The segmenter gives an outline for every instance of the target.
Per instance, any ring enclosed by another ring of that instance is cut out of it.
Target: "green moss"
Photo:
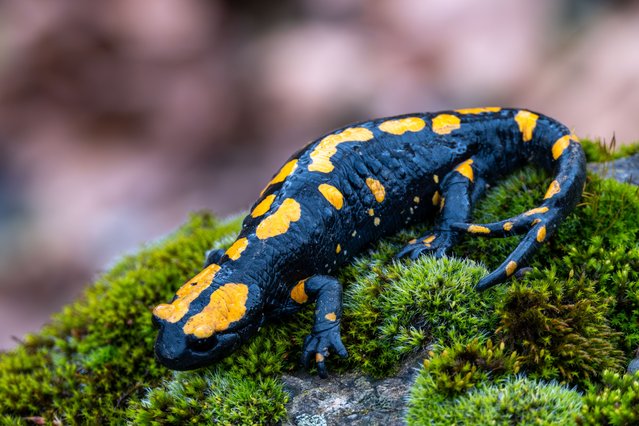
[[[639,153],[639,142],[617,146],[615,137],[610,142],[608,142],[601,140],[594,141],[590,140],[582,140],[581,143],[589,162],[601,162],[610,161]]]
[[[605,371],[603,375],[603,383],[589,392],[584,396],[584,404],[581,412],[577,419],[578,425],[628,425],[639,424],[639,371],[633,375],[627,374],[622,375],[611,371]]]
[[[423,258],[415,262],[395,262],[390,259],[411,237],[424,231],[430,224],[381,242],[341,271],[340,279],[346,285],[343,337],[351,358],[340,362],[330,357],[331,371],[356,370],[380,376],[393,372],[403,358],[432,344],[448,348],[448,355],[433,358],[419,380],[413,395],[420,389],[424,398],[413,398],[411,412],[423,415],[439,409],[435,404],[462,412],[480,401],[492,401],[497,388],[506,395],[537,395],[530,401],[541,414],[554,410],[561,415],[572,410],[573,400],[554,395],[570,392],[554,384],[530,380],[534,377],[555,377],[572,385],[614,388],[593,372],[607,367],[618,371],[639,343],[639,195],[636,187],[590,176],[583,201],[565,221],[557,233],[530,262],[535,271],[522,282],[477,293],[472,287],[487,270],[499,265],[517,244],[518,238],[500,239],[469,238],[455,249],[456,258],[441,259]],[[198,214],[173,235],[122,260],[87,290],[84,297],[58,314],[40,333],[30,336],[14,351],[0,355],[0,424],[25,423],[28,417],[42,417],[49,422],[59,419],[63,424],[104,423],[180,424],[185,423],[274,423],[282,419],[287,398],[278,379],[282,372],[297,370],[303,338],[312,328],[312,309],[264,328],[256,339],[216,366],[188,373],[174,373],[156,364],[151,350],[156,333],[150,322],[151,307],[171,299],[178,285],[199,270],[204,251],[212,245],[228,247],[239,229],[239,220],[221,222],[207,214]],[[523,170],[491,189],[476,211],[477,221],[486,222],[516,215],[540,203],[550,179],[544,172]],[[506,419],[506,405],[480,411],[485,418]],[[488,346],[487,338],[506,340],[504,345]],[[529,379],[510,379],[519,368]],[[518,402],[529,400],[522,396],[507,400],[519,408]],[[517,323],[522,313],[531,319],[528,324]],[[437,389],[428,402],[428,385]]]
[[[142,396],[146,386],[154,386],[167,372],[154,361],[152,346],[155,333],[150,322],[150,310],[159,301],[170,300],[175,292],[175,283],[183,282],[201,267],[202,253],[216,240],[238,230],[239,220],[222,223],[207,214],[193,215],[188,223],[173,235],[133,256],[126,257],[88,289],[81,300],[65,308],[38,334],[25,337],[24,343],[14,351],[2,355],[0,359],[0,413],[23,417],[40,416],[50,420],[59,419],[66,424],[93,422],[116,423],[123,421],[127,399]]]
[[[609,311],[610,298],[603,297],[595,291],[593,283],[583,278],[580,280],[570,279],[563,281],[551,276],[539,276],[542,274],[530,274],[538,278],[528,280],[524,283],[514,283],[499,306],[498,311],[501,318],[497,334],[509,347],[515,349],[520,355],[519,359],[523,369],[531,378],[557,379],[564,383],[585,384],[597,378],[604,369],[623,370],[626,361],[623,351],[619,350],[619,333],[612,331],[605,316]]]
[[[409,405],[407,420],[408,425],[445,425],[458,424],[483,426],[488,425],[520,425],[524,424],[547,425],[575,425],[574,416],[582,406],[580,393],[557,384],[533,380],[522,377],[511,378],[495,384],[484,382],[469,392],[456,398],[441,399],[426,377],[420,376],[415,385]]]
[[[493,330],[497,320],[494,307],[495,294],[477,292],[473,287],[486,270],[472,262],[450,258],[436,260],[431,257],[424,257],[414,262],[402,263],[397,262],[385,263],[383,259],[372,260],[364,257],[346,270],[345,275],[352,277],[352,281],[345,294],[344,336],[346,345],[351,353],[348,363],[349,367],[357,367],[376,376],[387,374],[405,356],[433,342],[449,344],[459,339],[469,338]],[[386,247],[377,253],[392,253],[396,252]],[[496,290],[497,294],[504,293],[502,288]]]

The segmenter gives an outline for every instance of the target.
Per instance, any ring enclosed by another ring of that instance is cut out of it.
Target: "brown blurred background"
[[[615,131],[619,142],[639,139],[639,3],[630,1],[578,0],[376,0],[280,0],[276,1],[112,0],[108,2],[19,0],[0,2],[0,348],[10,348],[25,332],[37,330],[52,313],[81,293],[82,288],[122,254],[169,232],[184,221],[189,211],[207,207],[224,216],[246,209],[270,177],[290,153],[326,131],[352,121],[400,113],[486,105],[524,106],[552,115],[575,129],[579,135],[610,138]]]

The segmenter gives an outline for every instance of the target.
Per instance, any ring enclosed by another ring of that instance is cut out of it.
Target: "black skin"
[[[222,267],[209,286],[192,302],[185,317],[173,324],[155,317],[160,330],[156,344],[156,354],[161,363],[172,369],[187,370],[211,364],[228,355],[255,333],[264,322],[286,317],[310,303],[315,303],[315,324],[303,347],[302,363],[308,368],[315,357],[320,376],[327,377],[325,359],[331,352],[343,357],[348,355],[340,337],[342,285],[332,276],[341,266],[374,242],[403,228],[437,214],[436,227],[400,250],[396,257],[414,259],[422,255],[444,256],[464,234],[497,237],[525,234],[521,243],[502,264],[477,284],[477,290],[484,290],[522,272],[526,261],[553,232],[580,199],[586,177],[584,153],[576,139],[567,140],[570,130],[554,120],[539,113],[528,141],[514,117],[522,110],[502,109],[497,112],[464,113],[453,111],[412,114],[357,123],[332,132],[306,146],[289,160],[297,159],[297,168],[281,182],[269,185],[252,208],[269,196],[276,195],[270,209],[259,217],[246,216],[239,238],[247,238],[248,244],[238,259],[233,260],[220,250],[207,252],[207,264],[217,263]],[[542,202],[538,209],[497,223],[479,225],[483,231],[476,233],[470,222],[473,205],[488,185],[530,162],[551,171],[560,189]],[[189,318],[202,310],[213,292],[226,283],[244,283],[250,288],[244,317],[209,338],[199,339],[184,333],[183,326]],[[334,169],[329,172],[309,171],[310,155],[324,137],[338,133],[348,128],[364,128],[372,132],[373,139],[340,143],[330,159]],[[265,239],[256,237],[256,227],[277,210],[285,199],[294,199],[300,206],[300,220],[291,222],[285,233]],[[420,117],[427,125],[421,130],[396,135],[380,130],[380,123],[410,117]],[[433,118],[447,113],[459,118],[460,126],[447,134],[433,132]],[[318,191],[319,184],[331,184],[343,194],[343,205],[339,210]],[[385,189],[384,199],[379,203],[365,182],[367,178],[377,179]],[[303,279],[306,300],[293,300],[291,291]],[[553,145],[565,135],[567,142],[557,158],[553,158]],[[456,168],[471,158],[472,179]],[[437,203],[436,191],[445,202]]]

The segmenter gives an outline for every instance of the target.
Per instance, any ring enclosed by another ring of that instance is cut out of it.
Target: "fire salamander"
[[[414,259],[425,254],[444,256],[463,234],[486,237],[502,237],[524,234],[522,241],[497,269],[483,278],[476,289],[483,290],[509,279],[551,235],[580,199],[586,179],[585,156],[576,136],[564,125],[544,115],[527,110],[487,107],[428,113],[410,114],[361,122],[334,131],[311,143],[290,158],[268,183],[244,220],[240,234],[228,250],[210,250],[205,269],[181,287],[171,303],[157,306],[153,312],[154,321],[159,328],[155,351],[160,362],[170,368],[180,370],[192,369],[210,364],[228,355],[249,338],[267,321],[293,313],[310,304],[315,304],[314,326],[303,344],[302,360],[307,369],[314,358],[321,377],[326,377],[325,358],[332,352],[343,357],[348,354],[340,338],[340,321],[342,314],[342,286],[334,276],[338,268],[378,239],[437,214],[435,228],[408,243],[396,256]],[[553,179],[540,206],[496,223],[478,224],[470,223],[472,207],[489,184],[530,161],[553,172]]]

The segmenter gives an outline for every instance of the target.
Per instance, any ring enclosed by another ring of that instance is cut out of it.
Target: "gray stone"
[[[591,171],[603,177],[612,178],[618,181],[626,183],[630,183],[635,185],[639,185],[639,153],[632,156],[619,159],[611,162],[599,163],[589,163],[587,168]]]
[[[630,363],[628,367],[628,372],[629,374],[633,374],[639,371],[639,358],[634,358]]]
[[[402,425],[405,411],[406,400],[417,373],[426,355],[425,350],[404,362],[398,374],[385,379],[375,380],[361,374],[347,373],[341,375],[333,374],[327,379],[320,379],[303,371],[282,377],[286,390],[290,396],[290,401],[287,406],[288,418],[284,424],[293,426],[338,425]]]

